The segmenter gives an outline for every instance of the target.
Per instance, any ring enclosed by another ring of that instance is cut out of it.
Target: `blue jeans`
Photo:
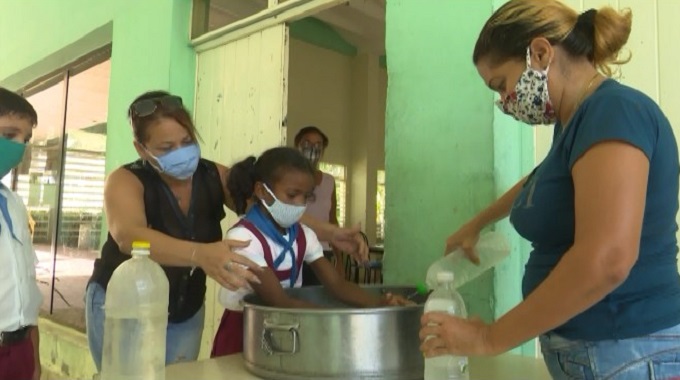
[[[663,380],[680,379],[680,325],[645,336],[620,340],[590,341],[569,340],[551,332],[541,336],[540,341],[545,362],[552,377],[557,380],[570,379],[603,380]]]
[[[205,306],[203,306],[193,317],[181,323],[168,323],[166,342],[166,364],[196,360],[198,356],[204,323]],[[98,371],[101,371],[105,313],[103,307],[105,303],[106,293],[102,286],[96,283],[91,283],[87,286],[85,298],[85,315],[89,348]]]

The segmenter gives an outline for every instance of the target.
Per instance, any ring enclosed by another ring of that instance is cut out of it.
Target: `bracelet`
[[[195,264],[195,255],[197,251],[197,246],[194,246],[193,250],[192,251],[191,258],[190,260],[192,264]]]
[[[196,268],[195,261],[195,255],[197,251],[197,246],[194,246],[193,250],[192,251],[190,262],[195,265],[192,265],[192,269],[190,271],[189,276],[192,276]]]

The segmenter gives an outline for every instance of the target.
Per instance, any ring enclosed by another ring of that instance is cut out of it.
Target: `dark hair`
[[[304,136],[311,133],[315,133],[321,136],[323,143],[324,149],[328,147],[329,143],[329,139],[320,129],[315,126],[306,126],[298,131],[294,139],[295,146],[298,146]]]
[[[475,65],[483,58],[489,58],[492,64],[499,64],[511,59],[525,60],[527,48],[534,38],[544,37],[553,45],[560,45],[571,57],[585,57],[607,76],[613,75],[610,65],[619,65],[629,62],[630,56],[620,59],[619,54],[622,48],[626,44],[631,31],[632,17],[630,10],[618,11],[606,5],[598,10],[591,9],[579,15],[576,11],[556,0],[509,0],[488,19],[480,33],[474,49],[473,61]]]
[[[26,119],[30,122],[32,126],[36,126],[38,120],[36,111],[30,103],[23,97],[13,92],[2,87],[0,87],[0,117],[7,116],[12,116]]]
[[[132,126],[135,139],[141,143],[147,142],[148,136],[148,128],[162,118],[172,118],[185,128],[194,141],[199,137],[190,115],[186,108],[182,105],[174,106],[171,107],[160,101],[162,99],[173,95],[165,91],[151,91],[138,96],[131,104],[128,109],[128,117]],[[147,116],[137,116],[133,110],[133,106],[137,103],[144,100],[155,100],[156,109],[153,113]]]
[[[236,211],[240,215],[245,213],[247,206],[247,201],[252,199],[256,182],[263,182],[272,188],[289,170],[297,170],[314,177],[314,168],[307,158],[302,155],[298,150],[287,147],[276,147],[268,150],[261,154],[259,158],[251,156],[236,164],[230,169],[227,181],[227,187],[234,202]]]

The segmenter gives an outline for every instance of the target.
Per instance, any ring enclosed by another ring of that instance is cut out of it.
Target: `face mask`
[[[548,89],[548,76],[549,66],[544,71],[531,68],[530,50],[528,47],[526,60],[527,68],[522,74],[513,92],[504,99],[499,99],[496,103],[499,108],[505,113],[513,117],[517,120],[531,125],[544,124],[553,124],[556,120],[556,116],[549,98]]]
[[[147,150],[147,153],[154,158],[158,166],[151,164],[160,173],[164,173],[176,179],[183,180],[190,178],[194,173],[197,167],[200,157],[200,148],[196,143],[175,149],[159,157],[156,157]]]
[[[261,200],[262,204],[268,211],[272,217],[280,227],[287,228],[298,222],[306,210],[306,205],[301,206],[288,204],[280,201],[265,184],[264,187],[270,195],[274,198],[274,202],[271,206],[267,205],[265,201]]]
[[[321,148],[316,146],[306,146],[301,148],[301,153],[314,165],[315,165],[319,162],[321,155]]]
[[[6,175],[21,162],[26,148],[26,144],[20,143],[4,138],[0,138],[0,152],[3,152],[0,156],[0,179]]]

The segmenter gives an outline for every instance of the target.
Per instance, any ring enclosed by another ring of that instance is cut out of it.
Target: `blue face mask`
[[[27,145],[15,141],[0,137],[0,152],[3,152],[0,156],[0,179],[6,175],[22,161],[26,146]]]
[[[200,148],[196,143],[175,149],[161,156],[157,157],[147,150],[147,152],[157,163],[157,165],[151,164],[159,173],[164,173],[176,179],[183,180],[190,178],[196,170],[200,157]]]

